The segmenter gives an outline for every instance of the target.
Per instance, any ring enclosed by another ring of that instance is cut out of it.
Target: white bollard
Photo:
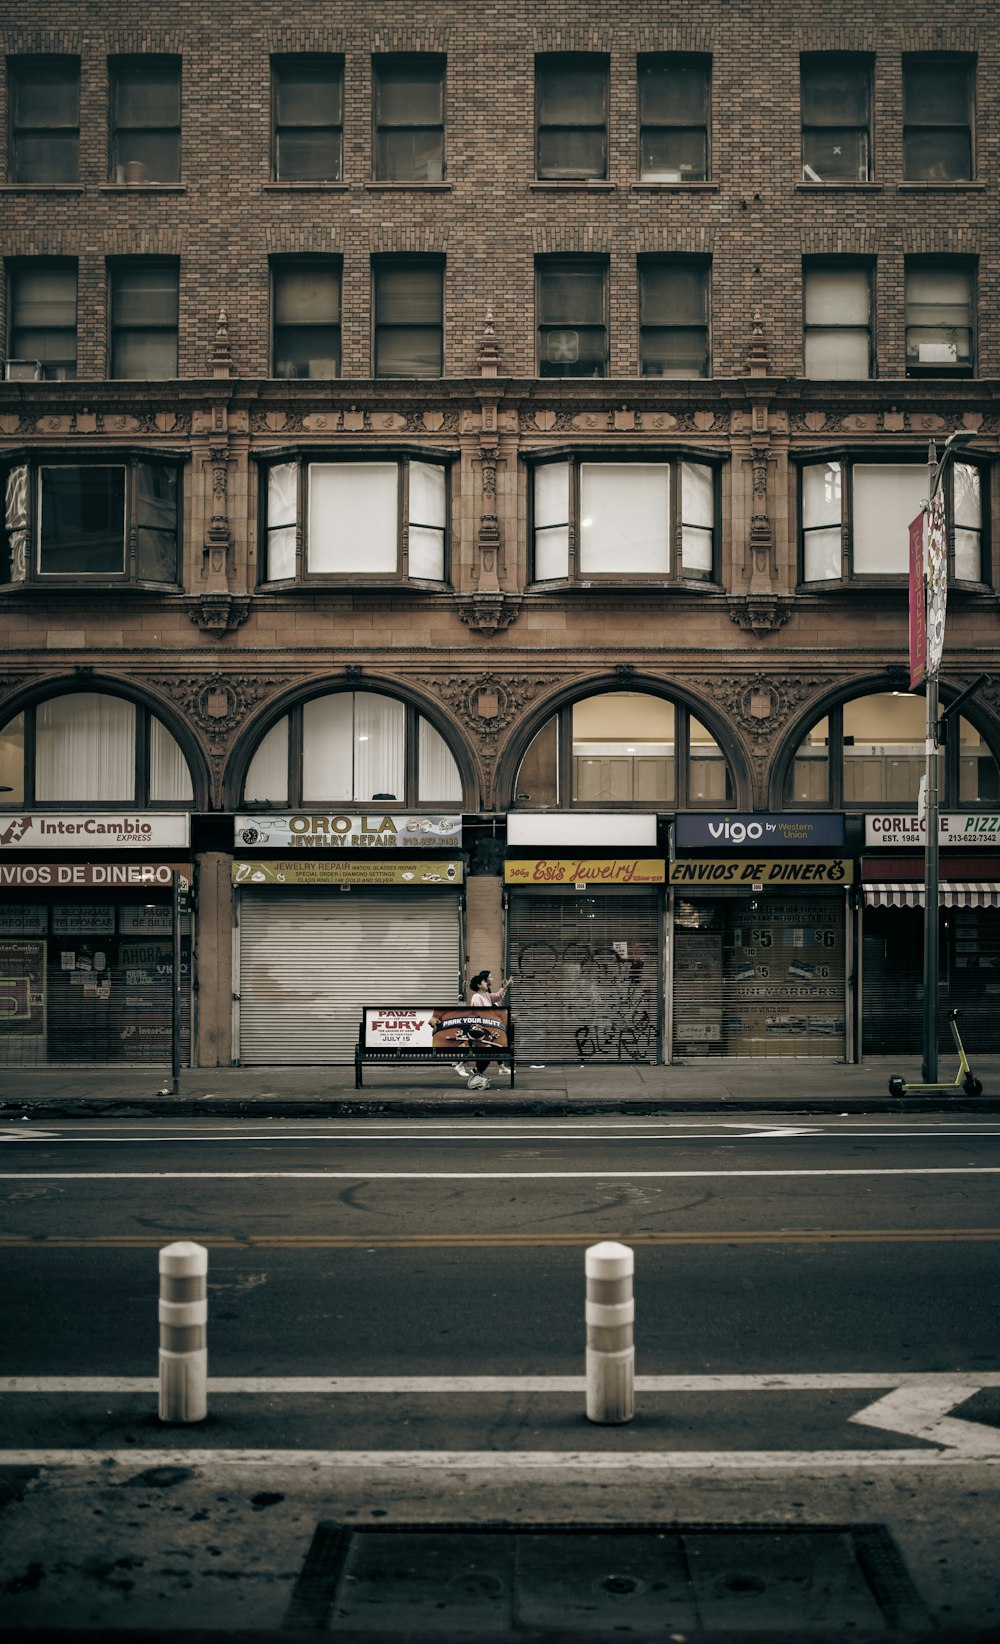
[[[159,1306],[160,1341],[159,1356],[159,1420],[171,1423],[191,1423],[204,1420],[207,1414],[207,1279],[208,1251],[195,1242],[180,1241],[163,1248],[159,1254],[160,1291]]]
[[[634,1413],[634,1309],[633,1288],[634,1254],[631,1248],[616,1242],[603,1242],[586,1249],[586,1414],[590,1422],[619,1425],[631,1420]]]

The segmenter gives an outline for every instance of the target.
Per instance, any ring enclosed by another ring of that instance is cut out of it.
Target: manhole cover
[[[928,1617],[889,1534],[879,1525],[631,1525],[627,1526],[378,1524],[351,1527],[323,1522],[318,1526],[284,1621],[284,1627],[348,1632],[354,1637],[392,1632],[477,1635],[558,1632],[584,1637],[616,1630],[636,1634],[753,1630],[788,1636],[810,1629],[873,1631],[927,1626]]]

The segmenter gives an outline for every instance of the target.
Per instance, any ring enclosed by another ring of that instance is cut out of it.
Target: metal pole
[[[937,1083],[938,1071],[939,906],[939,754],[937,742],[939,707],[938,677],[935,672],[926,679],[926,743],[924,914],[923,991],[923,1048],[922,1079],[924,1083]]]
[[[179,1094],[181,1058],[181,873],[175,868],[172,877],[172,1006],[171,1035],[172,1057],[172,1094]]]

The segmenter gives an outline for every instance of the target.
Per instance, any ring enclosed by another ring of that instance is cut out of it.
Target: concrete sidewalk
[[[426,1116],[503,1114],[552,1116],[610,1112],[641,1114],[688,1112],[870,1113],[959,1112],[968,1114],[1000,1112],[1000,1055],[973,1060],[973,1070],[985,1089],[980,1098],[966,1096],[960,1088],[925,1096],[891,1099],[886,1085],[891,1073],[918,1081],[921,1057],[873,1058],[861,1066],[807,1059],[699,1060],[667,1067],[627,1064],[519,1065],[513,1092],[507,1079],[495,1075],[487,1092],[470,1092],[449,1067],[366,1067],[362,1091],[354,1091],[354,1066],[183,1069],[177,1095],[172,1095],[169,1070],[160,1067],[0,1069],[0,1120],[88,1115],[165,1117],[197,1114],[264,1117]],[[950,1049],[940,1060],[940,1077],[953,1078],[957,1061]]]

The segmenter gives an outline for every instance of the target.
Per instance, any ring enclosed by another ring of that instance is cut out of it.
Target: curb
[[[772,1116],[874,1114],[976,1114],[1000,1112],[1000,1097],[902,1097],[801,1097],[778,1102],[736,1097],[701,1097],[660,1099],[529,1097],[520,1101],[507,1095],[484,1104],[463,1097],[415,1098],[404,1097],[248,1100],[213,1097],[112,1098],[78,1097],[0,1100],[0,1120],[27,1117],[175,1117],[210,1116],[244,1118],[358,1118],[388,1116],[427,1117],[556,1117],[618,1115],[651,1116],[677,1114],[757,1113]]]

